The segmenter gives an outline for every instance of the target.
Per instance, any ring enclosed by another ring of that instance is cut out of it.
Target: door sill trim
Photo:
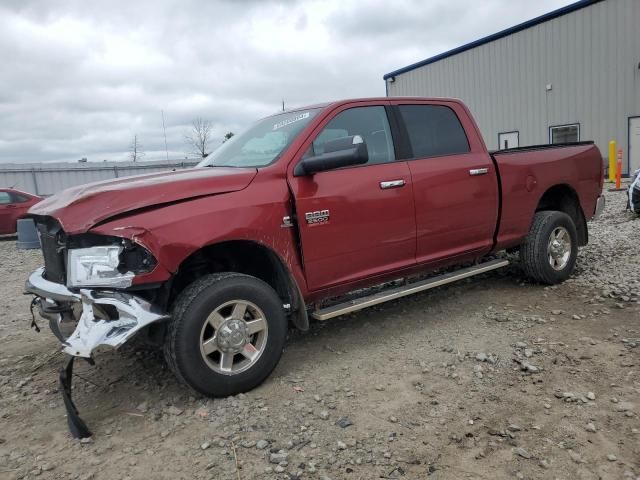
[[[386,290],[321,309],[316,310],[310,314],[315,319],[323,321],[342,315],[354,312],[376,305],[451,283],[480,274],[507,266],[510,262],[505,259],[496,259],[476,265],[440,275],[407,285]]]

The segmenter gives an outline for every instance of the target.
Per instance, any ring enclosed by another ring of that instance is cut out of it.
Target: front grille
[[[64,244],[61,240],[63,233],[57,223],[49,221],[37,223],[44,260],[44,265],[45,269],[44,276],[47,280],[58,283],[64,284],[66,281],[66,277],[64,255]]]

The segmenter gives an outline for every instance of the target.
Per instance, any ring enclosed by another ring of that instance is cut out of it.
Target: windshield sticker
[[[276,130],[285,126],[296,122],[307,118],[310,116],[310,112],[304,112],[293,117],[285,120],[283,120],[273,125],[273,130]]]

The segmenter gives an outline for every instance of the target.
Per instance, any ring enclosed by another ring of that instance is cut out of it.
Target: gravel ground
[[[135,478],[182,479],[355,479],[393,478],[474,479],[529,478],[590,479],[640,478],[640,264],[638,250],[640,219],[624,211],[624,195],[609,192],[607,212],[590,227],[590,244],[581,250],[575,277],[558,287],[543,287],[525,281],[516,266],[327,322],[314,324],[307,334],[292,332],[280,365],[265,384],[251,392],[226,399],[207,400],[177,383],[156,351],[127,349],[99,354],[95,367],[77,362],[74,397],[82,416],[95,434],[89,443],[70,438],[56,376],[64,361],[55,339],[44,327],[41,334],[29,329],[28,297],[20,295],[25,277],[42,262],[38,251],[17,251],[12,240],[0,241],[1,310],[0,331],[0,478],[118,479]]]

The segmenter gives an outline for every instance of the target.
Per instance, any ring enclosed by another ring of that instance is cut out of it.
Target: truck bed
[[[570,142],[558,144],[540,144],[509,148],[510,149],[504,149],[489,151],[490,155],[505,153],[518,152],[549,149],[552,148],[570,147],[575,146],[589,145],[593,145],[595,143],[592,141],[581,141],[579,142]]]
[[[544,195],[558,194],[575,195],[581,205],[585,221],[591,219],[594,215],[597,199],[601,191],[602,183],[594,182],[594,178],[602,178],[603,163],[599,150],[591,141],[556,145],[535,145],[490,152],[497,168],[501,195],[501,214],[496,236],[496,250],[520,244],[527,234],[536,209]]]

